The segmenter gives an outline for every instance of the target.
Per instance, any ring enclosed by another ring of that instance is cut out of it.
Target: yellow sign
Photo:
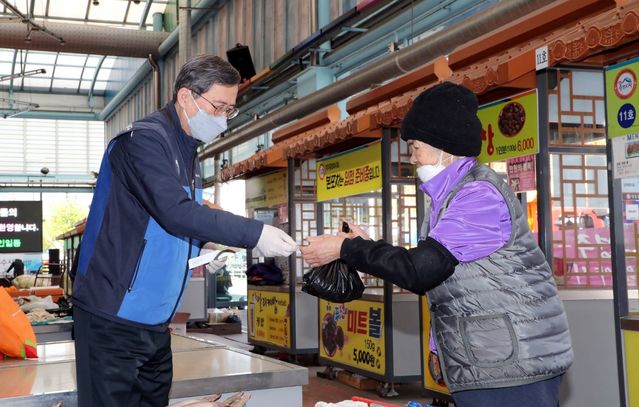
[[[247,313],[248,325],[248,337],[254,340],[271,344],[285,348],[290,348],[290,319],[289,296],[287,293],[282,293],[267,291],[248,289],[248,309]]]
[[[624,339],[624,344],[626,368],[626,383],[636,383],[639,378],[639,332],[633,331],[625,330],[623,331]],[[628,399],[630,407],[634,407],[639,406],[639,386],[633,385],[628,387]]]
[[[317,193],[317,201],[321,201],[360,194],[375,190],[381,189],[382,185],[381,150],[381,142],[375,142],[360,148],[323,159],[317,161],[316,181]]]
[[[288,189],[287,170],[282,170],[266,175],[247,179],[245,184],[246,194],[246,209],[264,208],[268,208],[278,204],[286,203],[288,199]]]
[[[539,153],[538,134],[538,119],[537,96],[536,90],[531,90],[515,96],[485,105],[480,107],[477,114],[482,124],[482,149],[477,161],[484,163]]]
[[[450,394],[443,381],[443,377],[439,360],[435,352],[431,352],[430,345],[431,332],[430,323],[430,314],[428,302],[426,296],[421,296],[420,298],[422,317],[422,348],[423,384],[424,388],[433,391],[446,394]]]
[[[606,124],[608,135],[611,138],[639,133],[639,120],[637,120],[637,106],[639,106],[639,92],[637,92],[637,74],[639,70],[639,57],[625,62],[608,67],[605,72],[606,92],[606,105],[607,117]]]
[[[319,355],[323,358],[330,359],[338,363],[381,375],[385,375],[385,339],[384,326],[383,303],[360,300],[356,300],[345,304],[333,303],[320,299],[320,319],[319,323],[320,335]]]

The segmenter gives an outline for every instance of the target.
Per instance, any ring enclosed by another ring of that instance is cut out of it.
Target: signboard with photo
[[[383,303],[363,300],[355,300],[344,304],[334,303],[320,299],[319,306],[320,311],[319,318],[320,340],[319,353],[320,357],[332,360],[336,362],[380,375],[384,375],[386,370],[385,343]]]
[[[477,114],[482,124],[482,149],[477,161],[485,163],[539,153],[538,134],[538,120],[537,93],[535,89],[479,107]]]

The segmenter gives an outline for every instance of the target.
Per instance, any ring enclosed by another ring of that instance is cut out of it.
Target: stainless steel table
[[[308,369],[205,340],[173,335],[172,339],[174,375],[170,396],[173,401],[216,393],[226,394],[244,390],[250,392],[252,397],[247,406],[302,406],[302,393],[301,386],[308,382]],[[63,401],[65,407],[78,405],[76,401],[74,346],[72,340],[38,345],[38,351],[40,356],[38,360],[8,360],[0,361],[0,406],[50,406],[59,401]]]

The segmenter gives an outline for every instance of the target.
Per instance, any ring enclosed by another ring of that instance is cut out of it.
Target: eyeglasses
[[[239,109],[235,107],[224,104],[215,104],[207,99],[202,95],[197,92],[190,90],[195,94],[203,99],[210,104],[213,108],[215,114],[220,114],[226,116],[227,119],[232,119],[238,115]]]

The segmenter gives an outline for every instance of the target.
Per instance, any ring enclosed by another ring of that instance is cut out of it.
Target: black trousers
[[[168,405],[168,399],[172,378],[172,355],[170,345],[171,338],[168,329],[163,333],[130,326],[99,317],[75,307],[74,312],[74,326],[78,407],[117,406],[164,407]]]
[[[563,375],[553,378],[529,384],[512,387],[455,392],[451,395],[457,407],[558,407],[560,385]]]

